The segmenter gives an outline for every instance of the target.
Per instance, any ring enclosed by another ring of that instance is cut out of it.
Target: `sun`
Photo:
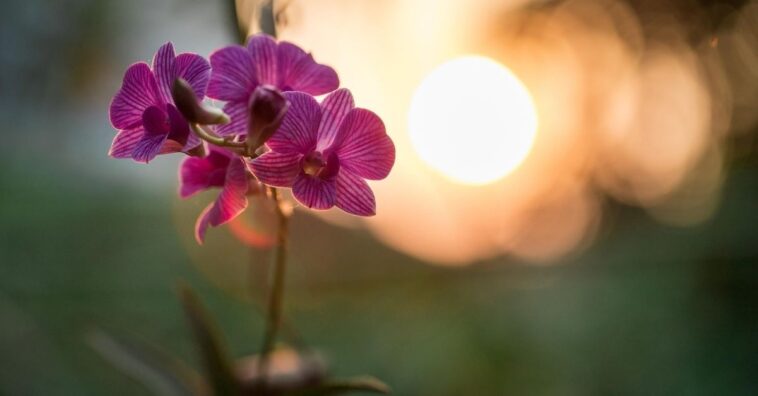
[[[477,185],[489,184],[502,178],[514,171],[527,157],[535,141],[538,123],[535,105],[527,88],[509,69],[494,60],[479,56],[465,56],[445,62],[432,71],[421,83],[415,91],[409,111],[409,129],[412,145],[423,161],[453,181],[464,184]]]

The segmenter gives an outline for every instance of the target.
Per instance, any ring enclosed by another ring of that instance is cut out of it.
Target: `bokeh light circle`
[[[535,141],[538,121],[534,103],[529,92],[522,82],[505,66],[489,58],[478,56],[463,56],[442,64],[435,69],[423,80],[414,93],[409,112],[409,129],[412,145],[420,157],[430,166],[455,182],[472,185],[488,184],[504,177],[517,168],[527,157]]]

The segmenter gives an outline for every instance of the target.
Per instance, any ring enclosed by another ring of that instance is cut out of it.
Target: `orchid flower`
[[[171,88],[177,77],[187,81],[198,98],[203,99],[208,82],[210,66],[203,57],[190,53],[175,55],[172,43],[168,42],[159,48],[153,59],[152,69],[146,62],[139,62],[132,65],[126,71],[121,88],[115,96],[110,105],[110,119],[113,126],[119,131],[112,143],[109,154],[116,158],[132,158],[136,161],[147,163],[159,154],[178,152],[189,152],[200,145],[201,141],[190,130],[189,124],[176,107],[171,95]]]
[[[340,82],[335,71],[330,67],[316,63],[311,55],[306,53],[300,47],[288,42],[276,42],[271,36],[259,34],[250,37],[246,46],[234,45],[225,47],[211,54],[210,61],[212,69],[207,94],[211,98],[227,101],[222,110],[232,119],[230,123],[220,126],[215,130],[220,136],[245,135],[249,124],[250,105],[257,87],[264,85],[270,86],[282,91],[300,91],[312,95],[321,95],[337,89]]]
[[[279,129],[266,143],[270,151],[250,161],[250,170],[264,184],[276,187],[291,187],[296,200],[308,208],[323,210],[335,206],[353,215],[370,216],[375,214],[376,207],[374,194],[365,179],[380,180],[388,175],[395,161],[395,146],[386,133],[384,124],[376,114],[368,110],[355,107],[353,97],[348,89],[340,89],[327,96],[320,105],[311,95],[300,92],[284,92],[291,105]]]
[[[203,210],[198,218],[195,228],[195,239],[202,245],[208,226],[218,226],[231,220],[244,211],[248,204],[247,195],[261,190],[259,185],[248,177],[248,173],[241,158],[226,150],[211,146],[208,155],[204,157],[192,157],[186,158],[180,167],[180,186],[179,193],[182,198],[187,198],[201,191],[213,188],[222,188],[217,199]]]

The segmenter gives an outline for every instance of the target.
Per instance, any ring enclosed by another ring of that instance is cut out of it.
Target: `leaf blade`
[[[159,395],[174,396],[181,396],[205,394],[206,385],[198,374],[178,360],[152,346],[133,337],[118,336],[97,328],[87,334],[86,340],[90,347],[97,352],[106,360],[126,375],[139,382],[154,393]]]
[[[231,361],[227,354],[215,324],[195,293],[184,283],[180,283],[178,288],[185,313],[193,331],[206,372],[208,381],[215,395],[238,395],[240,388],[233,371]]]

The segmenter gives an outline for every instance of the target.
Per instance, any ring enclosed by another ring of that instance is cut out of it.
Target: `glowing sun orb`
[[[478,185],[488,184],[504,177],[514,170],[525,160],[533,145],[537,130],[537,114],[531,95],[523,84],[509,69],[495,61],[482,56],[465,56],[445,62],[432,71],[421,83],[414,93],[409,111],[409,131],[412,145],[423,161],[453,181],[465,184]]]

